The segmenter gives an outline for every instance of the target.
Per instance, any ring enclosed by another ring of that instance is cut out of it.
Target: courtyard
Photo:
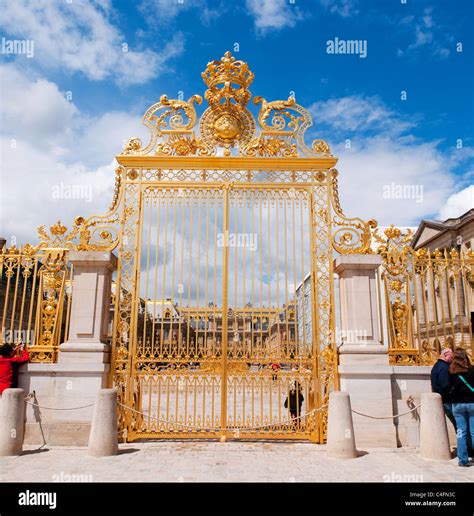
[[[119,455],[99,458],[88,456],[86,447],[25,446],[23,455],[16,457],[4,457],[0,459],[0,482],[382,482],[473,482],[474,470],[470,468],[458,468],[456,457],[449,461],[432,461],[419,458],[416,448],[370,448],[360,449],[358,459],[342,460],[328,457],[324,445],[302,442],[244,442],[157,441],[153,442],[137,442],[119,445]]]

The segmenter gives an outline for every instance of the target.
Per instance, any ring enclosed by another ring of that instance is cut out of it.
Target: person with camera
[[[29,355],[25,348],[24,350],[24,345],[20,343],[15,347],[10,344],[3,344],[0,348],[0,397],[4,390],[13,387],[15,383],[15,366],[27,362],[29,359]]]

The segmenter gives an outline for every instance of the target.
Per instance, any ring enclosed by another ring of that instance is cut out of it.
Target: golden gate
[[[137,137],[128,141],[118,160],[116,192],[110,214],[82,221],[84,239],[89,247],[95,239],[98,248],[118,248],[119,267],[116,282],[111,383],[119,387],[120,429],[128,440],[148,437],[257,438],[304,438],[322,442],[325,437],[328,395],[337,386],[337,355],[334,338],[333,252],[368,252],[372,222],[345,218],[338,203],[336,161],[324,140],[315,140],[309,149],[303,135],[312,124],[311,116],[292,99],[270,102],[256,96],[253,103],[261,105],[257,123],[246,106],[251,96],[248,87],[254,78],[247,65],[227,54],[219,61],[210,62],[202,76],[208,88],[204,96],[209,105],[199,119],[199,133],[195,131],[198,118],[195,106],[203,101],[197,94],[187,101],[171,100],[164,96],[144,114],[144,123],[150,130],[150,141],[145,147]]]
[[[293,99],[270,101],[255,96],[253,103],[261,106],[256,118],[247,107],[253,75],[247,64],[226,53],[221,60],[209,63],[203,74],[207,107],[199,117],[195,107],[203,102],[198,94],[185,101],[163,97],[146,112],[143,120],[151,135],[146,146],[137,138],[129,139],[117,161],[114,196],[108,214],[77,219],[71,231],[58,222],[48,236],[44,227],[39,228],[41,243],[36,247],[2,249],[0,263],[6,274],[2,326],[29,325],[35,311],[40,340],[30,347],[37,361],[55,361],[69,318],[67,250],[118,251],[118,266],[113,297],[114,319],[111,331],[112,357],[110,384],[119,388],[119,431],[123,439],[156,438],[249,438],[310,439],[320,443],[325,439],[329,391],[338,388],[333,279],[333,253],[370,253],[371,230],[377,223],[344,216],[338,198],[336,160],[323,140],[315,139],[308,148],[304,134],[312,125],[311,115]],[[29,308],[24,304],[31,263],[46,270],[37,295],[38,307]]]

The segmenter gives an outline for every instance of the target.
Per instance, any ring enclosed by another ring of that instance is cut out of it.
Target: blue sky
[[[121,150],[123,140],[139,132],[141,115],[164,93],[175,99],[181,90],[186,98],[206,90],[200,75],[209,60],[220,58],[227,49],[248,63],[255,76],[251,91],[270,100],[286,98],[294,91],[297,102],[311,110],[314,120],[312,135],[325,139],[339,158],[341,197],[347,214],[377,218],[381,224],[416,225],[421,218],[457,216],[474,205],[474,155],[473,146],[474,96],[473,35],[474,1],[377,0],[253,0],[230,2],[195,0],[88,1],[84,0],[21,1],[5,3],[0,14],[0,38],[34,40],[34,56],[0,54],[2,73],[2,232],[9,238],[33,240],[37,222],[51,223],[62,211],[64,220],[102,210],[109,203],[113,181],[113,156]],[[366,41],[367,56],[327,54],[327,41],[336,39]],[[423,185],[423,198],[387,199],[382,193],[385,185]],[[52,197],[52,189],[59,184],[82,184],[91,188],[91,196],[73,199]],[[14,199],[20,194],[30,207],[26,214]]]

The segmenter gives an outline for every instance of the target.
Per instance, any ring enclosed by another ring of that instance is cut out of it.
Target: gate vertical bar
[[[315,233],[316,229],[315,224],[314,189],[314,184],[309,190],[309,203],[310,219],[309,223],[310,239],[310,265],[311,297],[311,316],[312,348],[314,395],[314,407],[318,409],[321,405],[321,380],[319,377],[319,352],[320,346],[317,301],[318,303],[316,272],[316,263],[315,248],[316,244],[315,239]],[[317,442],[321,441],[322,431],[321,417],[319,413],[315,414],[315,434],[313,438]]]
[[[327,262],[329,269],[329,340],[329,345],[334,352],[333,359],[334,361],[332,366],[335,372],[333,375],[333,386],[335,391],[340,389],[338,370],[338,356],[335,329],[335,306],[334,277],[333,240],[333,230],[330,216],[332,192],[330,176],[328,175],[326,179],[326,185],[327,221],[328,238],[327,245]]]
[[[229,190],[231,186],[227,183],[222,186],[224,193],[223,222],[224,245],[223,252],[222,297],[222,338],[221,361],[221,427],[222,435],[225,436],[227,424],[227,366],[228,314],[228,236],[229,214]]]
[[[139,177],[139,182],[136,186],[137,190],[135,194],[138,201],[138,216],[135,225],[135,235],[136,243],[134,260],[132,300],[130,322],[128,368],[128,385],[126,403],[129,407],[134,406],[135,410],[142,410],[140,399],[134,404],[134,384],[135,378],[140,383],[141,379],[137,377],[134,373],[137,349],[138,325],[138,315],[140,300],[140,263],[142,242],[143,215],[145,202],[143,189],[141,184],[142,178],[142,170]],[[132,420],[133,416],[131,411],[128,411],[127,426],[127,436],[132,431]]]

